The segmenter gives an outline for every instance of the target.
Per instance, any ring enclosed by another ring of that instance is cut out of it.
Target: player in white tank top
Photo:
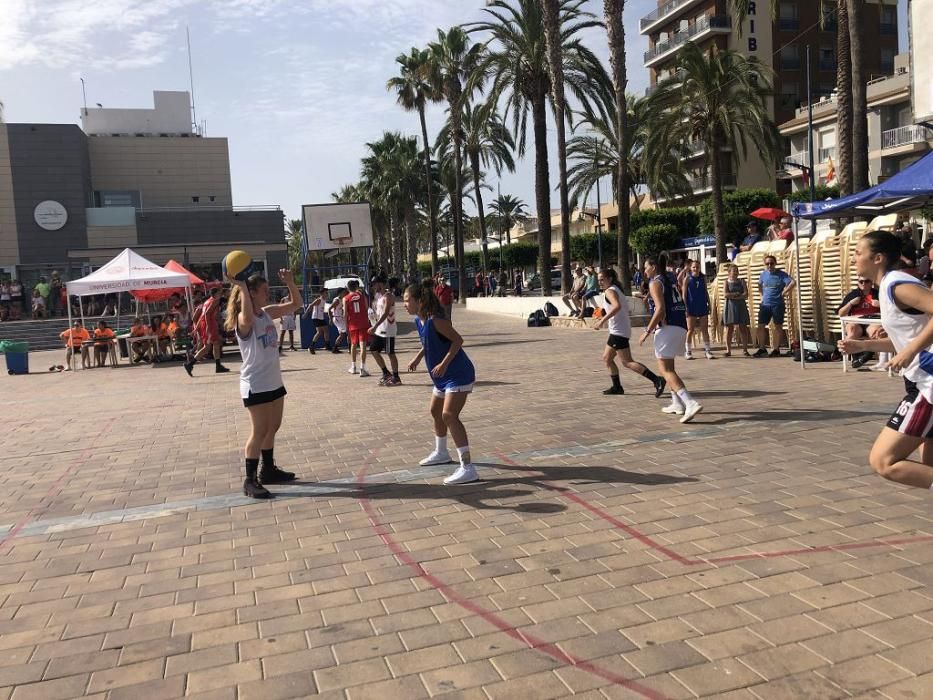
[[[933,292],[916,277],[895,269],[900,261],[902,244],[898,238],[888,232],[872,231],[863,236],[856,245],[854,260],[858,275],[873,280],[880,290],[881,323],[888,337],[883,339],[838,341],[841,352],[896,352],[888,366],[903,373],[907,392],[873,445],[869,458],[872,468],[887,479],[912,486],[929,489],[933,486]],[[920,461],[910,458],[920,447]]]
[[[337,331],[337,335],[332,344],[332,353],[337,354],[341,352],[339,349],[340,343],[345,339],[347,332],[347,325],[343,300],[347,293],[346,288],[341,288],[332,302],[329,310],[330,318]]]
[[[600,271],[598,277],[599,284],[604,293],[604,301],[602,307],[604,315],[593,328],[598,331],[608,327],[609,335],[602,357],[609,371],[612,385],[609,389],[604,390],[603,394],[612,395],[624,393],[615,359],[617,355],[623,366],[651,381],[655,388],[655,396],[660,397],[664,390],[666,381],[632,358],[629,341],[631,334],[631,323],[627,301],[618,285],[617,273],[611,267]]]
[[[315,354],[315,347],[319,339],[323,338],[325,349],[330,350],[329,327],[325,317],[325,307],[327,292],[323,288],[308,306],[303,315],[304,318],[310,317],[315,328],[315,332],[309,344],[309,354]]]
[[[395,280],[389,281],[388,286],[385,278],[378,276],[373,280],[373,287],[375,302],[373,307],[375,316],[368,331],[372,339],[370,343],[370,352],[383,373],[379,386],[395,386],[402,383],[398,373],[398,362],[395,350],[397,331],[395,304],[395,299],[391,289],[394,285]],[[381,354],[388,354],[391,369],[391,374]]]

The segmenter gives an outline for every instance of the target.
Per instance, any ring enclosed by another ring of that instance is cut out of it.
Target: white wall
[[[87,108],[86,112],[82,109],[82,129],[89,135],[134,134],[138,133],[151,134],[165,133],[169,134],[192,133],[192,116],[189,92],[173,91],[155,91],[153,95],[154,101],[154,109]]]
[[[536,296],[532,297],[472,297],[467,299],[467,310],[525,318],[536,309],[542,309],[546,301],[550,301],[558,308],[561,315],[568,315],[568,309],[559,296],[544,297]],[[634,297],[626,297],[631,315],[639,315],[644,313],[644,306],[642,300]],[[602,294],[595,298],[598,305],[602,303]],[[458,307],[454,306],[454,316]]]

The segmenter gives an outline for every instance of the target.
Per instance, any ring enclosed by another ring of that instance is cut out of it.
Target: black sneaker
[[[245,478],[243,486],[243,492],[246,496],[257,499],[269,499],[274,496],[255,479]]]
[[[286,483],[295,480],[296,474],[280,469],[274,465],[270,468],[262,468],[259,475],[259,480],[264,484],[273,484]]]
[[[193,377],[193,368],[194,364],[190,362],[186,362],[183,366],[189,377]]]
[[[768,351],[765,348],[761,348],[755,352],[752,356],[756,358],[764,357],[768,355]]]
[[[625,393],[623,387],[617,387],[613,386],[601,392],[605,395],[621,395]]]
[[[782,356],[781,355],[781,353],[779,349],[774,349],[768,356],[774,358]]]
[[[309,348],[309,352],[311,355],[315,355],[316,353],[314,346],[310,346]]]
[[[226,373],[231,371],[228,367],[221,365],[215,367],[215,373]]]
[[[655,389],[655,397],[660,398],[663,394],[666,387],[666,378],[659,376],[654,383]]]
[[[341,354],[342,352],[339,348],[335,347],[330,351],[334,354]]]

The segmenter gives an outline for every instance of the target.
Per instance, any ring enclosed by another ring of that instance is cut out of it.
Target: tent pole
[[[802,277],[802,266],[800,254],[799,237],[799,219],[794,217],[794,240],[796,256],[796,278],[797,316],[799,343],[800,361],[801,369],[805,371],[806,365],[804,346],[804,334],[802,324],[802,295],[801,291]],[[813,239],[811,236],[811,245]]]
[[[70,301],[70,295],[68,298],[69,300],[67,304],[68,318],[68,329],[70,333],[72,331],[73,325],[71,308]],[[74,369],[73,365],[74,357],[73,346],[69,362],[69,369],[73,370]],[[67,295],[67,285],[66,287],[66,297]]]

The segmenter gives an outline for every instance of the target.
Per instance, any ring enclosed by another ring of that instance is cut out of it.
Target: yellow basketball
[[[225,277],[231,277],[236,280],[245,281],[254,270],[253,261],[249,254],[241,250],[235,250],[228,253],[224,258],[222,262],[222,269]]]

